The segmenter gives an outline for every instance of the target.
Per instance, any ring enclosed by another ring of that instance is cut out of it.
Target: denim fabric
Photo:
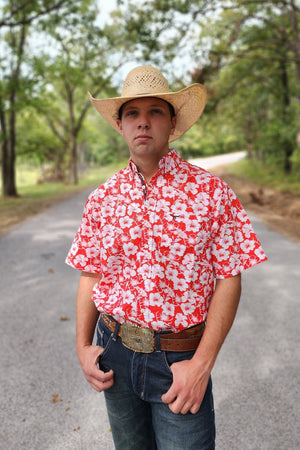
[[[208,387],[199,412],[195,414],[177,415],[171,412],[168,406],[161,401],[161,396],[168,390],[172,383],[172,373],[170,367],[172,363],[182,360],[190,359],[194,352],[170,352],[158,351],[148,354],[134,352],[123,346],[119,337],[113,335],[111,331],[99,320],[97,331],[97,344],[105,348],[100,359],[100,369],[106,371],[113,368],[114,374],[114,385],[104,393],[115,446],[116,450],[213,450],[215,446],[215,428],[212,389],[212,384],[210,379]]]

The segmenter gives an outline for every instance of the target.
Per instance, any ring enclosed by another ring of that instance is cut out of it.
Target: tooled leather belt
[[[151,353],[156,349],[157,349],[156,336],[159,335],[160,345],[160,349],[164,351],[174,351],[178,352],[191,351],[195,350],[198,346],[203,334],[205,326],[205,321],[197,325],[179,332],[173,333],[157,332],[151,329],[141,327],[127,323],[119,324],[115,319],[108,315],[101,313],[100,316],[101,321],[114,333],[118,325],[118,335],[121,339],[124,346],[136,352]]]

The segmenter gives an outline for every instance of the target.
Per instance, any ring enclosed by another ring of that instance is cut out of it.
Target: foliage
[[[117,9],[112,11],[110,20],[104,23],[98,20],[104,0],[52,0],[26,1],[6,0],[1,4],[0,31],[1,36],[0,79],[0,115],[2,158],[2,178],[10,181],[5,187],[6,193],[16,194],[14,175],[15,160],[30,159],[60,175],[69,173],[69,181],[76,182],[88,163],[103,165],[128,158],[128,151],[121,137],[104,122],[98,114],[89,110],[88,89],[96,97],[117,96],[126,70],[137,64],[152,64],[161,68],[174,91],[194,81],[205,84],[208,94],[208,102],[203,116],[190,131],[174,144],[183,156],[190,157],[247,149],[252,160],[288,173],[298,173],[300,156],[300,33],[299,29],[300,13],[299,3],[295,0],[190,0],[119,0]]]
[[[300,135],[298,120],[300,97],[300,45],[299,22],[300,12],[299,5],[293,0],[276,1],[234,0],[228,2],[215,0],[173,1],[144,0],[141,5],[129,0],[126,4],[127,12],[122,16],[133,40],[138,40],[140,46],[149,43],[146,49],[140,49],[140,55],[146,60],[158,62],[161,67],[168,68],[168,62],[172,62],[174,84],[179,85],[178,74],[175,70],[177,59],[189,61],[191,81],[204,83],[208,91],[209,102],[205,112],[216,125],[213,135],[215,136],[215,149],[219,151],[225,145],[226,139],[220,144],[220,127],[229,130],[229,135],[241,137],[241,145],[245,143],[251,155],[261,158],[266,164],[270,162],[270,158],[287,172],[292,171],[293,155],[297,148],[297,135]],[[199,125],[200,131],[194,136],[207,136],[200,121]],[[181,77],[187,74],[187,68],[181,64]],[[195,151],[195,144],[189,139],[185,142],[192,146],[191,151]],[[204,152],[200,143],[199,151]]]
[[[292,173],[288,175],[282,170],[278,170],[277,166],[272,164],[268,165],[263,164],[262,161],[245,159],[228,166],[228,172],[238,177],[252,181],[260,185],[274,189],[280,192],[289,192],[295,195],[300,195],[299,172],[299,165],[297,169],[293,169]]]

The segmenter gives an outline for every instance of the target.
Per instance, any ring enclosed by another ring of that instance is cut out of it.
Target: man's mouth
[[[152,137],[148,135],[142,134],[137,136],[136,135],[135,140],[141,142],[145,142],[151,139],[152,139]]]

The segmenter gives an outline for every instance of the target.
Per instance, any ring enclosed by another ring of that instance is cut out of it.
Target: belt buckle
[[[131,350],[136,352],[147,353],[151,353],[155,350],[154,331],[151,329],[141,327],[127,323],[123,323],[121,327],[121,334],[122,344],[127,348]]]

